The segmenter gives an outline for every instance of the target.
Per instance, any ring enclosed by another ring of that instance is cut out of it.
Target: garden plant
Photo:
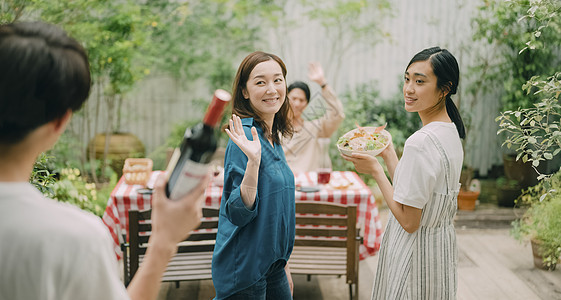
[[[497,118],[500,128],[499,133],[506,133],[505,147],[516,149],[518,159],[531,162],[541,181],[536,186],[528,188],[518,199],[517,205],[530,206],[521,219],[514,222],[513,233],[519,240],[532,239],[542,253],[544,265],[550,270],[554,268],[558,261],[561,253],[561,199],[559,178],[561,170],[552,175],[541,173],[537,167],[544,161],[551,161],[559,154],[561,145],[561,134],[560,127],[561,107],[558,102],[561,91],[561,73],[558,72],[559,66],[561,23],[559,16],[561,9],[561,2],[553,0],[542,1],[506,1],[505,3],[514,10],[525,12],[517,21],[519,25],[518,32],[531,29],[521,36],[525,39],[517,42],[520,57],[524,58],[533,57],[548,60],[540,61],[542,67],[529,65],[524,66],[523,79],[531,75],[522,85],[514,87],[512,95],[525,96],[528,105],[518,104],[507,109]]]

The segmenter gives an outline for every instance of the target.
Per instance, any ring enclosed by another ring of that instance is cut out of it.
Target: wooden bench
[[[340,276],[345,275],[349,289],[349,299],[358,299],[359,248],[361,238],[356,226],[357,212],[356,205],[346,205],[323,202],[296,201],[296,236],[294,249],[289,260],[290,269],[292,274],[301,274],[308,275],[308,281],[312,275],[335,275]]]
[[[212,279],[211,268],[212,257],[217,233],[219,208],[204,207],[203,210],[203,218],[200,225],[197,230],[193,231],[186,240],[178,244],[178,249],[177,253],[170,261],[162,278],[162,282],[176,282],[176,287],[178,287],[180,281],[186,281]],[[147,244],[151,231],[151,210],[141,211],[129,210],[129,243],[122,245],[124,256],[123,255],[124,275],[125,286],[129,284],[136,272],[143,259],[147,248]]]

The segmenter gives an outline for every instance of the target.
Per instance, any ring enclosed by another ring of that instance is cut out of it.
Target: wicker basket
[[[153,162],[150,158],[126,158],[123,169],[123,175],[125,179],[125,183],[129,185],[141,185],[146,186],[150,178],[151,172],[152,172]]]

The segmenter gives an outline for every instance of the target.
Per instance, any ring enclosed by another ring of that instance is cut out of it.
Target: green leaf
[[[554,156],[550,153],[546,152],[545,154],[544,152],[544,157],[549,160],[551,160],[553,157]]]

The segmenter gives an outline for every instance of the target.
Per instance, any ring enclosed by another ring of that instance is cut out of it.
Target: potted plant
[[[561,217],[561,192],[559,188],[561,185],[561,171],[559,171],[549,177],[541,181],[536,185],[523,190],[521,195],[516,200],[517,207],[528,207],[522,218],[513,222],[513,228],[511,232],[514,237],[521,241],[531,241],[534,255],[534,262],[537,267],[546,269],[550,269],[554,268],[560,253],[561,241]]]
[[[464,165],[461,172],[460,179],[461,186],[458,194],[457,201],[459,210],[464,210],[473,211],[475,208],[477,200],[480,194],[480,185],[478,179],[473,179],[474,173],[474,169],[470,167]]]
[[[480,191],[474,190],[469,190],[464,188],[460,188],[457,199],[458,203],[458,209],[460,210],[464,210],[471,211],[475,210],[476,203],[478,198],[480,194]]]
[[[472,21],[474,28],[473,42],[480,46],[481,54],[475,56],[475,60],[470,69],[472,80],[468,80],[468,89],[490,101],[495,101],[499,111],[515,111],[520,109],[533,108],[536,103],[540,101],[541,95],[533,92],[527,94],[520,88],[536,75],[550,75],[559,70],[561,66],[557,46],[561,42],[559,10],[561,1],[553,0],[536,1],[520,0],[489,0],[481,2],[477,15]],[[520,152],[510,148],[503,157],[506,178],[519,180],[524,188],[537,183],[535,172],[528,172],[533,165],[525,160],[521,162]],[[490,160],[497,159],[494,152],[485,155],[483,151],[480,155]],[[487,104],[488,109],[496,106]],[[490,49],[495,55],[488,55]],[[469,145],[478,148],[480,144]],[[503,136],[499,137],[504,141],[507,137]],[[514,145],[506,141],[504,145]]]
[[[533,185],[537,184],[537,174],[534,170],[531,163],[517,158],[517,153],[510,152],[503,154],[503,165],[504,173],[507,179],[511,181],[516,181],[521,188],[526,188]]]
[[[531,241],[532,247],[534,265],[538,268],[546,270],[553,270],[555,269],[561,255],[561,217],[561,193],[556,193],[550,195],[550,199],[536,202],[526,211],[521,219],[513,222],[512,235],[520,241]]]
[[[558,55],[558,47],[554,46],[559,44],[561,36],[561,19],[557,17],[557,13],[561,8],[561,2],[552,0],[536,1],[517,0],[502,2],[501,7],[505,5],[511,9],[504,12],[521,14],[511,29],[499,27],[505,38],[510,35],[519,40],[511,45],[515,54],[512,58],[518,61],[529,57],[533,58],[520,69],[507,65],[503,66],[517,72],[524,81],[517,80],[518,84],[512,87],[512,95],[525,100],[526,104],[511,102],[511,106],[504,106],[505,110],[496,119],[499,123],[500,130],[496,134],[504,133],[506,137],[503,145],[517,153],[515,160],[530,163],[538,175],[537,180],[546,178],[549,171],[538,168],[542,162],[551,162],[561,152],[561,129],[559,125],[561,117],[561,106],[558,101],[561,93],[561,72],[558,71],[561,66],[561,60]],[[506,76],[514,75],[507,72]]]
[[[521,50],[515,52],[524,59],[531,56],[542,59],[533,60],[535,66],[522,72],[533,75],[523,85],[522,90],[518,87],[512,91],[516,93],[526,92],[526,99],[533,99],[530,106],[516,105],[504,111],[496,119],[499,123],[500,129],[497,134],[504,132],[507,136],[503,144],[517,153],[516,160],[531,163],[540,181],[536,186],[529,188],[516,200],[516,204],[530,206],[521,219],[513,223],[513,235],[519,239],[533,240],[534,262],[537,267],[553,269],[558,262],[561,250],[561,195],[559,191],[559,171],[551,176],[538,168],[541,162],[552,161],[561,151],[561,129],[559,125],[561,117],[561,106],[558,101],[561,94],[561,72],[557,71],[561,62],[557,56],[558,49],[552,45],[558,45],[561,29],[561,20],[557,16],[561,2],[549,0],[541,1],[518,1],[507,1],[513,7],[524,11],[521,22],[533,25],[525,29],[524,39],[516,44]],[[540,65],[545,68],[537,68],[537,61],[543,61]],[[507,36],[511,30],[502,29]]]
[[[522,192],[522,188],[523,188],[517,180],[509,179],[507,177],[501,176],[495,182],[497,190],[500,192],[497,195],[497,202],[499,206],[506,207],[515,207],[515,200],[520,196]]]

